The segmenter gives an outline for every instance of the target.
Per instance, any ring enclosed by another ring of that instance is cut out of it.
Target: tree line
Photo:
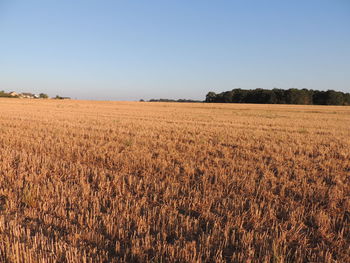
[[[261,89],[248,90],[240,89],[233,89],[233,90],[220,93],[211,92],[207,93],[205,102],[218,103],[248,103],[271,104],[294,104],[317,105],[350,105],[350,94],[342,92],[331,90],[324,91],[303,89],[290,89],[286,90],[280,89],[271,89],[273,90]]]
[[[162,99],[150,99],[149,102],[176,102],[191,103],[204,102],[202,101],[197,100],[185,99],[164,99],[160,98]],[[144,102],[144,100],[142,99],[139,101]]]

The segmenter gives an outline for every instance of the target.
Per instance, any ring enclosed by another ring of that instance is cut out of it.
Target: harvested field
[[[350,262],[350,107],[278,105],[157,103],[0,99],[0,262],[248,262]]]

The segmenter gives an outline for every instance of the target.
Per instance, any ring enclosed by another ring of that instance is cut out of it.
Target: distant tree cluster
[[[177,99],[179,100],[171,99],[152,99],[148,101],[151,102],[186,102],[191,103],[198,102],[202,102],[202,101],[187,99]],[[139,101],[143,101],[145,100],[141,100]]]
[[[61,100],[72,99],[69,97],[64,97],[57,95],[53,98],[56,99]]]
[[[273,90],[261,89],[248,90],[240,89],[233,89],[233,90],[224,92],[217,94],[213,92],[209,92],[206,96],[205,102],[220,103],[248,103],[271,104],[285,104],[328,105],[350,105],[350,94],[331,90],[324,91],[303,89],[290,89],[286,90],[280,89],[271,89]]]
[[[40,93],[39,96],[39,98],[46,99],[50,98],[49,97],[48,95],[44,93]]]

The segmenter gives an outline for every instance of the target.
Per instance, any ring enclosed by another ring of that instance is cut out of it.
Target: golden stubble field
[[[149,103],[0,99],[0,262],[248,262],[349,262],[350,229],[350,107],[277,105]]]

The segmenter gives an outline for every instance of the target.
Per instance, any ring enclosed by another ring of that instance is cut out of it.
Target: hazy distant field
[[[146,103],[0,99],[0,262],[118,262],[122,261],[185,262],[350,262],[350,107],[306,106],[282,105]]]

